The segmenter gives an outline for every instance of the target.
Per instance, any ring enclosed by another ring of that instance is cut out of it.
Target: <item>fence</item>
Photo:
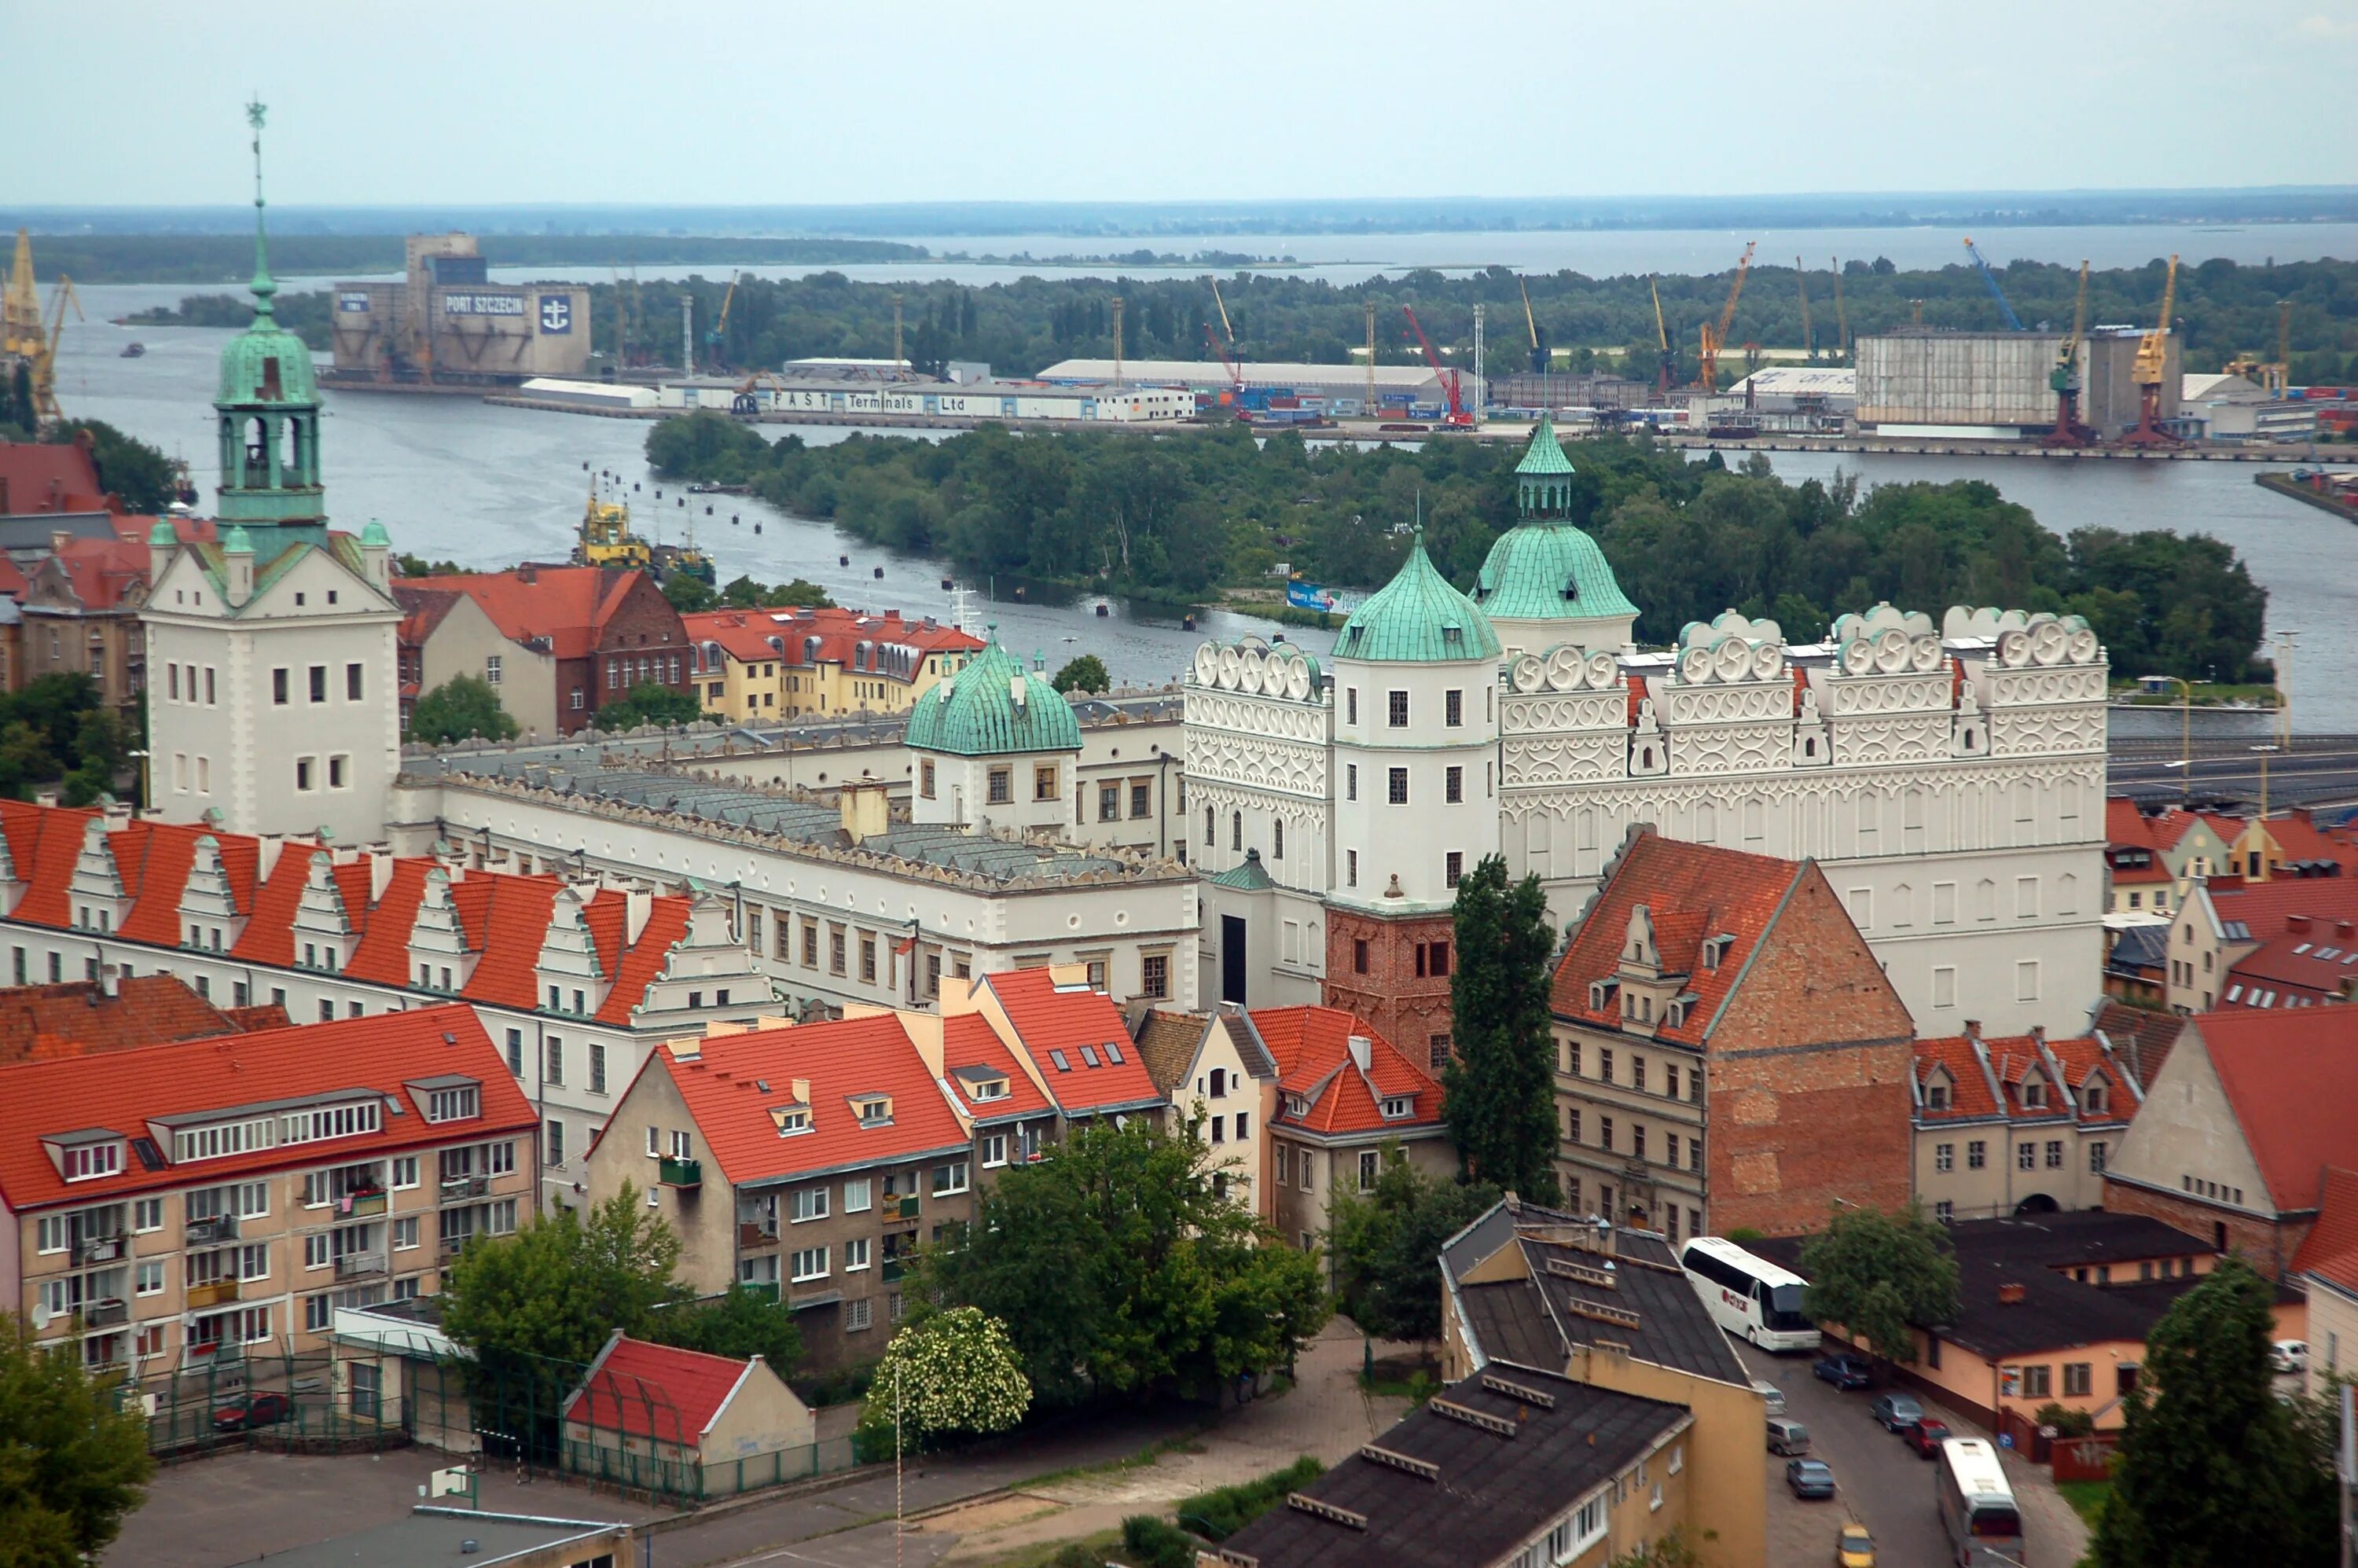
[[[565,1439],[560,1467],[568,1474],[600,1483],[687,1502],[699,1502],[845,1470],[857,1464],[852,1439],[849,1435],[810,1444],[707,1463],[698,1461],[687,1451],[673,1448],[668,1454],[638,1452],[602,1442]]]

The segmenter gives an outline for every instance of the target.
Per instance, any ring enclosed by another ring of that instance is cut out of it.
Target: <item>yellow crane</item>
[[[1538,330],[1525,282],[1519,274],[1517,279],[1526,317],[1531,344],[1531,369],[1533,373],[1544,375],[1551,368],[1549,351]]]
[[[27,231],[20,229],[5,295],[0,297],[0,358],[19,360],[28,367],[35,423],[46,424],[62,417],[55,394],[55,363],[67,306],[70,304],[78,320],[86,319],[79,297],[69,277],[60,274],[46,316],[39,297]]]
[[[1810,304],[1806,284],[1806,274],[1801,258],[1796,255],[1796,274],[1799,291],[1805,358],[1812,362],[1815,362],[1816,351],[1810,313]]]
[[[1701,357],[1699,384],[1706,394],[1715,392],[1718,355],[1726,339],[1758,242],[1747,242],[1716,325],[1705,323],[1701,330]]]
[[[2145,447],[2176,445],[2176,438],[2157,428],[2161,395],[2168,370],[2168,341],[2170,335],[2179,257],[2173,254],[2169,262],[2157,327],[2141,337],[2134,362],[2134,377],[2140,393],[2139,426],[2121,438],[2122,445]]]
[[[1656,391],[1659,397],[1667,394],[1671,384],[1675,368],[1676,355],[1670,343],[1656,280],[1650,276],[1650,290],[1657,320],[1658,339],[1658,375]]]
[[[1838,257],[1829,257],[1833,276],[1833,298],[1836,310],[1838,333],[1837,358],[1848,358],[1850,348],[1841,281],[1842,272]]]
[[[730,285],[724,295],[723,305],[707,339],[709,358],[716,370],[726,364],[725,336],[734,297],[744,273],[733,271]]]
[[[1231,356],[1235,356],[1237,346],[1233,328],[1218,287],[1217,281],[1215,277],[1210,280],[1217,309],[1222,323],[1223,334],[1227,341]]]

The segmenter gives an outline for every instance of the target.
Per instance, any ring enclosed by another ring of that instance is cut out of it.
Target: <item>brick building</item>
[[[1901,1207],[1912,1197],[1909,1119],[1912,1029],[1906,1008],[1814,861],[1795,862],[1660,838],[1643,826],[1632,830],[1560,962],[1552,983],[1561,1158],[1567,1207],[1679,1235],[1747,1227],[1780,1235],[1819,1224],[1834,1198],[1877,1207]]]
[[[2190,1018],[2147,1091],[2143,1107],[2106,1172],[2103,1206],[2109,1211],[2150,1216],[2244,1256],[2267,1277],[2285,1281],[2320,1211],[2329,1167],[2349,1163],[2358,1119],[2358,1008],[2331,1007],[2310,1010],[2219,1011]]]
[[[648,572],[590,567],[525,565],[503,572],[400,579],[406,589],[458,591],[475,600],[507,640],[537,647],[544,643],[556,660],[555,692],[558,731],[570,734],[586,727],[600,706],[619,701],[638,686],[653,684],[689,697],[695,697],[694,657],[682,620]]]

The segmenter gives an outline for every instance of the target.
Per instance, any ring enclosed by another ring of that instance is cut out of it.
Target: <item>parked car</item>
[[[2309,1361],[2309,1347],[2306,1342],[2295,1340],[2280,1340],[2273,1343],[2270,1353],[2271,1363],[2275,1371],[2280,1374],[2305,1374]]]
[[[1876,1562],[1874,1542],[1866,1526],[1854,1522],[1841,1526],[1836,1543],[1836,1568],[1874,1568]]]
[[[1811,1440],[1808,1429],[1803,1422],[1786,1417],[1770,1417],[1767,1422],[1767,1447],[1769,1453],[1790,1456],[1805,1454],[1809,1452]]]
[[[1773,1383],[1761,1379],[1755,1379],[1751,1387],[1764,1398],[1766,1414],[1772,1417],[1783,1415],[1787,1409],[1786,1400],[1781,1390]]]
[[[1938,1457],[1942,1442],[1954,1435],[1951,1428],[1943,1422],[1935,1418],[1922,1418],[1900,1433],[1904,1439],[1916,1448],[1920,1456],[1929,1459]]]
[[[1813,1375],[1844,1390],[1864,1390],[1873,1383],[1872,1368],[1863,1357],[1844,1353],[1820,1357],[1812,1365]]]
[[[1824,1461],[1810,1458],[1796,1458],[1790,1461],[1786,1468],[1786,1484],[1797,1498],[1828,1500],[1833,1498],[1836,1491],[1833,1472]]]
[[[1880,1395],[1871,1406],[1871,1413],[1888,1432],[1900,1433],[1923,1418],[1921,1404],[1912,1396],[1896,1392]]]
[[[285,1394],[261,1393],[243,1401],[217,1409],[212,1414],[212,1427],[218,1433],[232,1433],[275,1424],[289,1419],[293,1412],[291,1401]]]

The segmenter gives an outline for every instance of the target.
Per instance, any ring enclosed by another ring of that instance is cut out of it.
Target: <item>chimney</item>
[[[2021,1305],[2026,1299],[2026,1287],[2021,1282],[2006,1282],[1998,1287],[1998,1301],[2001,1305]]]
[[[2348,920],[2336,921],[2335,935],[2339,937],[2347,939],[2358,935],[2358,924]]]
[[[653,892],[644,886],[633,886],[625,890],[625,946],[635,944],[644,930],[651,915]]]
[[[855,846],[888,832],[891,826],[889,799],[886,786],[878,781],[846,782],[838,792],[842,831]]]
[[[1354,1034],[1347,1037],[1347,1047],[1351,1059],[1362,1073],[1371,1070],[1371,1041],[1367,1035]]]
[[[793,1103],[806,1105],[810,1103],[810,1084],[807,1078],[797,1077],[792,1080]]]
[[[536,584],[536,568],[532,563],[519,565],[515,569],[515,575],[518,581],[525,585],[529,586]]]
[[[63,530],[52,530],[49,535],[52,554],[61,557],[66,552],[72,537],[70,532]]]
[[[255,551],[247,531],[241,526],[232,526],[221,546],[226,579],[226,598],[233,608],[243,606],[252,597],[254,587]]]
[[[1981,1025],[1978,1020],[1968,1019],[1963,1022],[1963,1033],[1967,1039],[1977,1042],[1981,1039]]]
[[[2047,1035],[2043,1024],[2034,1024],[2028,1032],[2039,1047],[2044,1047],[2047,1042]]]
[[[370,902],[373,906],[383,899],[391,880],[395,863],[395,857],[388,851],[372,849],[366,852],[371,874]]]
[[[2308,934],[2311,928],[2311,919],[2303,914],[2288,916],[2287,926],[2288,933]]]
[[[273,874],[284,845],[284,838],[281,835],[265,833],[255,837],[257,857],[255,877],[257,885],[265,881]]]
[[[101,967],[99,987],[101,993],[108,999],[117,999],[120,995],[122,974],[120,964],[107,963]]]
[[[159,518],[150,531],[147,541],[149,552],[148,587],[152,589],[160,582],[173,557],[178,546],[177,535],[169,520]],[[5,504],[0,504],[0,511],[5,511]]]

